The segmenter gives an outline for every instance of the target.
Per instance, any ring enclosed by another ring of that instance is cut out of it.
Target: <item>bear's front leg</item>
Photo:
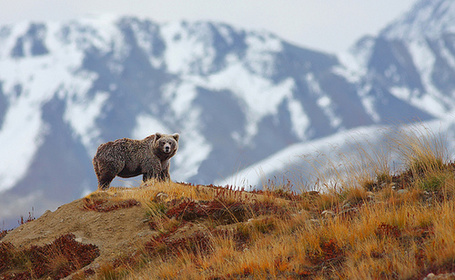
[[[143,182],[145,182],[151,179],[158,179],[159,175],[159,171],[158,173],[154,172],[150,172],[143,174]]]
[[[159,174],[159,180],[163,181],[167,181],[170,180],[170,175],[169,171],[170,167],[170,163],[169,160],[166,160],[161,162],[161,166],[162,168],[160,173]]]
[[[169,170],[165,169],[166,170],[162,170],[159,174],[159,176],[158,176],[160,181],[165,181],[170,180],[170,177]]]
[[[162,167],[161,162],[158,157],[157,157],[153,155],[149,160],[146,168],[147,172],[143,174],[143,181],[145,182],[153,178],[159,180],[160,180],[160,174],[162,171]]]
[[[144,183],[152,178],[153,178],[153,174],[147,173],[145,174],[143,174],[143,181]]]

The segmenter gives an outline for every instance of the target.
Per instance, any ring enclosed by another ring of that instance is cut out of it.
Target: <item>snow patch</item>
[[[0,135],[0,147],[7,147],[0,150],[0,158],[3,158],[0,162],[0,191],[6,190],[14,186],[26,173],[36,152],[41,145],[47,132],[46,127],[41,118],[40,106],[28,98],[24,97],[15,101],[9,108],[6,115]]]
[[[231,57],[229,65],[223,70],[207,77],[206,81],[202,82],[204,87],[218,91],[227,90],[231,91],[236,96],[246,104],[245,112],[247,116],[248,123],[246,128],[247,134],[244,141],[248,142],[257,132],[257,126],[261,119],[268,115],[276,115],[278,112],[278,106],[282,103],[285,98],[290,98],[295,87],[294,79],[288,78],[277,84],[274,84],[269,80],[250,72],[244,67],[242,62],[238,61],[236,57]]]
[[[455,69],[455,59],[451,51],[447,48],[446,44],[443,40],[439,40],[438,42],[440,53],[442,57],[448,64],[453,69]]]
[[[292,145],[287,148],[276,153],[265,159],[242,170],[231,176],[215,182],[218,185],[232,185],[239,189],[243,188],[248,189],[263,185],[267,180],[267,176],[280,171],[285,172],[287,167],[298,164],[305,157],[316,152],[321,152],[323,153],[334,147],[339,147],[346,143],[349,140],[360,135],[368,135],[372,136],[377,134],[381,127],[375,126],[370,127],[363,127],[342,132],[317,140]]]
[[[306,75],[305,79],[312,94],[317,97],[316,102],[321,109],[323,110],[324,114],[328,117],[330,121],[330,125],[334,128],[338,128],[342,123],[342,119],[337,116],[333,107],[332,101],[330,97],[326,93],[322,91],[319,84],[312,73]]]
[[[231,35],[231,28],[225,25],[222,24],[217,26],[219,32],[223,38],[227,43],[228,45],[232,45],[234,41],[233,37]]]
[[[195,74],[208,73],[216,54],[212,45],[211,32],[206,24],[196,23],[192,25],[184,22],[179,23],[170,23],[163,25],[161,29],[160,28],[162,38],[165,40],[166,48],[164,56],[164,60],[168,70],[170,73],[181,74]]]
[[[391,94],[398,98],[402,100],[409,101],[410,97],[411,99],[411,94],[410,90],[406,87],[391,87],[390,90]]]
[[[386,69],[384,73],[385,77],[391,80],[392,80],[393,83],[398,83],[400,79],[400,75],[398,74],[396,65],[391,64],[387,69]]]
[[[308,142],[304,142],[292,145],[226,178],[216,181],[216,185],[231,185],[238,189],[244,188],[249,189],[264,186],[270,175],[275,175],[279,173],[286,174],[286,178],[290,179],[295,183],[300,183],[307,185],[309,181],[302,181],[304,175],[301,168],[306,163],[312,168],[321,167],[317,171],[319,175],[318,179],[328,182],[335,177],[339,183],[341,179],[350,180],[349,172],[355,173],[356,163],[363,163],[359,157],[359,150],[367,152],[372,151],[379,146],[384,145],[384,151],[373,152],[372,160],[379,155],[382,160],[389,159],[395,168],[400,168],[399,158],[392,154],[389,145],[383,143],[381,139],[390,139],[386,132],[398,129],[402,132],[426,135],[430,137],[436,137],[437,141],[443,141],[448,148],[447,153],[449,160],[453,160],[455,146],[446,133],[451,131],[450,127],[454,127],[453,115],[449,118],[395,127],[387,126],[373,126],[361,127],[337,133],[327,137]],[[291,177],[293,170],[297,170],[298,178]],[[320,157],[324,157],[330,162],[324,165],[324,159]],[[350,167],[345,164],[350,162],[354,163]]]
[[[18,38],[24,36],[26,32],[29,27],[29,22],[21,22],[16,24],[9,27],[9,36],[2,40],[3,41],[2,48],[0,48],[0,57],[6,58],[10,57],[12,51],[17,43]]]
[[[172,171],[174,179],[180,181],[185,181],[198,173],[198,170],[202,162],[207,159],[210,154],[212,147],[200,133],[199,122],[200,110],[195,109],[191,111],[183,125],[183,129],[180,133],[185,136],[179,139],[179,150],[176,155],[174,160],[178,168]]]
[[[432,79],[432,75],[435,62],[435,56],[432,50],[428,45],[427,40],[419,40],[409,44],[410,53],[412,54],[415,64],[421,75],[422,81],[426,92],[422,97],[411,99],[411,104],[437,117],[443,117],[447,112],[447,105],[451,105],[452,109],[455,105],[452,100],[440,92],[434,85]]]
[[[374,96],[367,94],[369,93],[371,89],[371,85],[367,85],[362,88],[358,90],[359,96],[361,99],[362,104],[364,107],[367,113],[373,120],[373,121],[377,123],[380,122],[381,118],[375,108],[375,104],[378,100]]]
[[[101,15],[97,15],[90,17],[85,17],[77,21],[73,21],[68,26],[75,29],[72,35],[74,36],[73,41],[84,44],[84,50],[88,47],[94,47],[103,52],[106,53],[113,49],[126,51],[120,46],[124,46],[123,41],[123,36],[117,26],[118,16],[111,14],[105,14]],[[121,57],[120,52],[115,54]]]
[[[340,62],[340,64],[333,67],[332,72],[337,75],[344,77],[347,81],[353,84],[357,84],[361,81],[362,77],[365,77],[367,70],[367,60],[371,54],[367,51],[368,52],[363,52],[357,51],[355,55],[352,53],[347,52],[343,52],[338,54],[338,58]]]
[[[152,66],[156,68],[160,68],[163,63],[163,59],[158,57],[153,56],[153,51],[156,46],[156,43],[153,37],[158,35],[158,25],[153,25],[151,30],[145,30],[141,29],[139,25],[134,21],[131,25],[136,37],[138,45],[143,49],[145,53],[147,53],[149,57],[149,61]]]
[[[435,114],[439,114],[439,117],[443,117],[446,115],[447,109],[439,100],[427,94],[425,95],[419,96],[417,90],[411,92],[408,88],[404,87],[391,87],[390,90],[391,94],[400,99],[410,103],[415,106],[430,113]]]
[[[80,138],[83,144],[88,150],[88,155],[92,155],[96,152],[96,147],[99,142],[100,131],[96,127],[96,119],[101,115],[102,108],[109,96],[109,92],[97,92],[93,98],[89,98],[85,95],[81,96],[73,96],[73,98],[67,98],[67,108],[64,115],[64,119],[71,125],[73,129]]]
[[[185,117],[190,110],[192,101],[196,98],[197,94],[196,86],[193,82],[189,81],[185,81],[181,82],[176,82],[170,83],[166,85],[163,91],[163,97],[168,103],[175,114],[177,118],[181,118]]]
[[[288,108],[290,113],[291,119],[293,126],[293,130],[299,138],[301,140],[306,140],[305,133],[309,127],[310,127],[311,123],[308,117],[305,113],[302,104],[295,99],[293,98],[292,98],[288,100]]]
[[[410,11],[388,26],[381,32],[381,36],[391,39],[403,39],[408,41],[427,38],[428,39],[434,39],[439,37],[445,33],[453,33],[455,29],[453,25],[455,21],[455,5],[452,1],[442,0],[435,0],[433,1],[418,1]]]
[[[271,77],[275,73],[276,69],[275,59],[275,55],[283,50],[282,42],[277,38],[268,33],[264,33],[257,35],[249,34],[246,39],[246,42],[248,46],[246,57],[246,65],[250,68],[253,73],[256,73],[264,77]]]
[[[147,114],[142,114],[137,117],[136,121],[136,125],[132,133],[134,139],[142,139],[157,132],[168,134],[172,134],[173,133],[169,128],[156,118],[154,116]]]
[[[64,117],[73,127],[76,133],[81,137],[84,144],[90,147],[89,143],[96,135],[96,131],[93,131],[94,121],[99,112],[101,104],[106,98],[105,94],[96,95],[93,103],[89,104],[89,98],[85,95],[90,88],[95,76],[79,70],[83,55],[81,51],[75,45],[67,44],[62,44],[61,39],[57,35],[62,27],[58,24],[48,24],[45,41],[50,53],[46,55],[36,56],[25,59],[0,59],[0,79],[3,84],[3,89],[10,105],[6,113],[4,123],[0,135],[0,144],[4,147],[12,147],[0,151],[0,157],[7,159],[15,159],[19,158],[22,160],[6,160],[0,163],[0,190],[11,188],[26,172],[43,140],[46,130],[46,126],[41,118],[42,106],[56,96],[62,99],[66,98],[68,103]],[[12,35],[22,32],[28,27],[28,22],[13,28]]]

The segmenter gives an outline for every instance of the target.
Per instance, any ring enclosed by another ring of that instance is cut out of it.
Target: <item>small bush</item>
[[[383,223],[379,225],[376,230],[375,233],[380,239],[388,237],[397,238],[401,236],[401,232],[397,226],[384,223]]]
[[[50,244],[42,246],[33,246],[28,249],[17,251],[10,243],[0,243],[0,275],[0,279],[4,276],[8,279],[11,275],[12,271],[21,273],[25,276],[28,272],[30,277],[38,278],[45,277],[52,279],[60,279],[67,276],[73,272],[91,263],[95,258],[99,256],[99,250],[95,245],[87,244],[82,244],[75,241],[73,234],[68,234],[60,237]]]
[[[36,219],[33,214],[33,209],[32,207],[32,212],[30,212],[29,211],[28,216],[25,220],[23,216],[20,216],[20,220],[18,220],[18,224],[21,225],[32,221]]]
[[[446,179],[444,175],[440,174],[431,174],[429,175],[424,177],[419,183],[420,188],[426,191],[434,192],[436,191],[440,191],[444,185]]]
[[[14,252],[14,247],[11,243],[7,243],[1,242],[0,245],[0,273],[7,270],[8,269],[13,265],[15,255]]]
[[[316,265],[321,265],[321,264],[325,265],[329,264],[333,265],[337,264],[338,265],[343,261],[345,256],[343,251],[338,244],[336,240],[332,239],[327,240],[322,240],[319,245],[320,250],[313,252],[308,252],[308,256],[311,262]]]
[[[145,244],[145,249],[147,253],[153,256],[155,255],[159,255],[164,258],[168,258],[172,256],[178,256],[182,254],[182,252],[189,252],[196,255],[203,254],[207,254],[212,251],[212,242],[210,236],[202,232],[198,232],[190,236],[174,239],[170,239],[168,235],[162,235],[156,238],[154,238],[149,242]]]
[[[124,278],[128,273],[128,270],[123,267],[115,267],[115,265],[109,263],[105,263],[101,265],[96,274],[97,278],[97,279],[104,280],[115,280]]]

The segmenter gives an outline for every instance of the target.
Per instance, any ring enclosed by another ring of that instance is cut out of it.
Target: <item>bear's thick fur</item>
[[[170,167],[170,158],[175,155],[178,149],[179,134],[168,135],[166,134],[157,133],[147,137],[142,140],[136,140],[125,138],[101,144],[98,148],[93,160],[93,165],[98,181],[98,188],[104,190],[108,188],[115,176],[126,178],[137,176],[143,174],[143,181],[153,178],[164,181],[170,179],[169,169]]]

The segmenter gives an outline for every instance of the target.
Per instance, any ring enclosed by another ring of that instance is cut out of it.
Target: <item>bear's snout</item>
[[[168,143],[166,143],[163,148],[165,153],[170,153],[171,149],[171,145]]]

